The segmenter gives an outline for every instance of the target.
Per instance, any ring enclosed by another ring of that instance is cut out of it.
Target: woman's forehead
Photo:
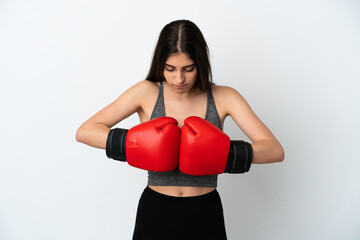
[[[165,62],[166,64],[174,66],[186,66],[194,64],[194,62],[187,54],[183,53],[176,53],[171,55],[170,55],[166,61]]]

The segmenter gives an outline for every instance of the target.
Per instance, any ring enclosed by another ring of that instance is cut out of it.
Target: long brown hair
[[[197,80],[194,86],[198,86],[203,91],[209,88],[212,84],[212,75],[209,57],[209,50],[206,42],[199,28],[192,22],[188,20],[176,20],[166,25],[161,31],[154,53],[150,69],[146,79],[155,82],[166,80],[163,74],[165,62],[170,55],[176,53],[185,53],[193,60],[197,69]]]

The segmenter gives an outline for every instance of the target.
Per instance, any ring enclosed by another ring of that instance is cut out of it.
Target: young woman
[[[218,173],[243,173],[249,171],[251,163],[264,163],[281,162],[284,158],[283,148],[271,132],[254,113],[244,98],[233,88],[213,84],[207,44],[200,30],[193,22],[186,20],[177,20],[166,25],[161,31],[147,78],[128,89],[113,102],[97,113],[80,126],[76,134],[76,140],[90,146],[105,149],[109,158],[126,161],[131,165],[148,171],[148,183],[139,202],[133,239],[226,239],[226,234],[221,199],[216,189]],[[252,144],[239,140],[231,140],[222,130],[226,116],[231,117],[242,131],[251,139]],[[137,112],[141,123],[128,130],[111,127]]]

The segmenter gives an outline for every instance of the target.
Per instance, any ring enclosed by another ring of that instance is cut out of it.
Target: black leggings
[[[183,239],[206,239],[227,240],[226,235],[222,205],[220,197],[217,190],[211,192],[200,196],[190,197],[175,197],[162,194],[155,191],[148,187],[146,187],[141,196],[138,207],[135,227],[134,231],[133,240],[150,240],[155,239],[159,240],[164,239],[168,240]]]

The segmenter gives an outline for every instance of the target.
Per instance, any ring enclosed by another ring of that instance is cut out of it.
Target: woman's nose
[[[179,83],[183,83],[185,81],[185,77],[183,72],[182,74],[181,70],[180,72],[177,72],[175,78],[176,76],[176,82]]]

